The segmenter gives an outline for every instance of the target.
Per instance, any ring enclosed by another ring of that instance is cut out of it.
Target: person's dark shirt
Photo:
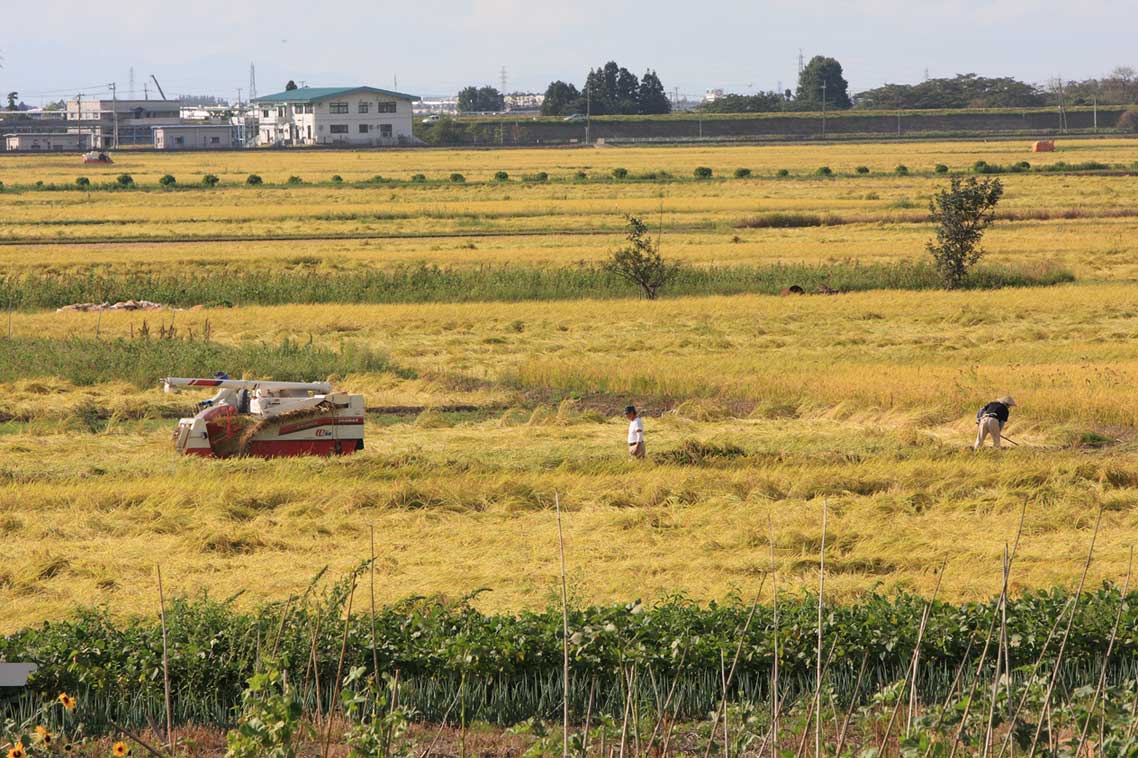
[[[1009,409],[1007,405],[999,402],[990,402],[978,411],[977,416],[977,423],[984,415],[990,415],[994,416],[999,420],[1001,424],[1005,424],[1008,420],[1009,416]]]

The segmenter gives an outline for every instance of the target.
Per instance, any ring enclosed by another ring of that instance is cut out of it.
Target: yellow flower
[[[26,753],[23,747],[22,743],[18,743],[10,749],[7,754],[8,758],[26,758]]]
[[[37,725],[35,728],[35,732],[41,737],[49,735],[47,728],[41,725]]]
[[[114,744],[112,750],[113,755],[117,757],[126,756],[130,754],[130,749],[124,742],[120,741]]]
[[[61,693],[56,700],[67,710],[73,710],[76,706],[76,699],[65,693]]]

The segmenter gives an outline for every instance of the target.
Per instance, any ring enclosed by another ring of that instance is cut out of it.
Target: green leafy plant
[[[177,183],[176,179],[173,175],[169,174],[164,174],[159,180],[159,185],[165,188],[170,188],[175,187]]]
[[[995,208],[1003,193],[1003,187],[999,179],[987,179],[980,181],[971,176],[965,181],[955,176],[947,188],[934,195],[930,202],[930,219],[937,227],[935,242],[929,241],[926,246],[942,278],[944,286],[949,289],[959,288],[964,284],[970,269],[984,256],[980,244],[985,230],[993,221]]]
[[[627,245],[613,253],[604,266],[609,272],[637,286],[648,300],[656,299],[659,291],[680,271],[680,263],[666,261],[661,255],[658,242],[653,242],[647,226],[638,217],[630,215],[626,217],[628,222]]]
[[[611,173],[613,178],[619,180],[624,179],[628,177],[629,173],[628,169],[621,167],[613,168]]]
[[[871,172],[868,166],[858,166],[855,170],[857,174],[861,175],[865,175]]]
[[[833,175],[832,169],[828,166],[822,166],[815,171],[816,175],[820,176],[829,177]]]
[[[335,184],[339,184],[343,182],[342,176],[338,174],[334,174],[331,178],[331,182]]]
[[[134,180],[132,176],[124,173],[116,177],[116,184],[121,188],[128,188],[134,185]]]
[[[741,179],[748,178],[752,176],[752,170],[749,168],[745,168],[741,167],[734,170],[734,178]]]
[[[450,182],[455,183],[465,183],[466,180],[464,175],[456,172],[457,173],[451,173],[449,177]]]
[[[84,176],[76,177],[75,185],[81,189],[87,189],[91,186],[91,182],[89,178]]]
[[[509,176],[508,172],[502,170],[498,170],[494,175],[494,180],[500,182],[505,182],[509,180]]]
[[[909,174],[909,170],[907,166],[903,164],[898,164],[895,168],[893,172],[899,176],[906,176]]]
[[[303,183],[303,179],[301,177],[294,175],[288,177],[287,184],[292,185],[299,185]]]
[[[237,726],[227,734],[226,758],[295,758],[298,754],[297,741],[312,734],[311,728],[302,720],[303,708],[282,669],[270,662],[266,669],[250,677],[242,697],[242,704]]]
[[[710,179],[713,175],[713,171],[710,167],[702,166],[694,168],[693,174],[696,179]]]
[[[256,174],[251,174],[247,176],[246,183],[247,185],[254,186],[263,184],[263,180],[262,177]]]
[[[220,181],[219,177],[213,174],[206,174],[202,179],[202,184],[207,187],[215,187]]]
[[[942,163],[937,163],[934,168],[934,172],[938,174],[945,174],[949,172],[949,167]]]

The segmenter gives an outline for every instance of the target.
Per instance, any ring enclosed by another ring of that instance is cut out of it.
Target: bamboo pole
[[[559,494],[555,493],[555,505],[560,561],[560,579],[563,631],[563,690],[562,705],[563,727],[563,758],[567,758],[569,751],[569,710],[568,706],[570,681],[568,637],[567,592],[566,567],[565,552],[559,498]]]
[[[1065,649],[1078,607],[1078,601],[1085,584],[1086,577],[1091,563],[1094,547],[1100,527],[1105,506],[1100,505],[1090,543],[1071,611],[1059,648],[1056,659],[1044,698],[1044,710],[1048,709],[1055,686],[1057,682]],[[1036,727],[1028,755],[1034,755],[1042,727],[1043,721],[1041,714]]]
[[[172,703],[168,657],[168,643],[163,584],[161,574],[160,563],[156,567],[158,587],[160,599],[160,613],[162,633],[163,655],[162,655],[166,720],[166,729],[167,747],[172,752],[176,751],[172,725]]]
[[[1094,710],[1105,686],[1109,661],[1115,644],[1121,619],[1126,603],[1126,597],[1128,592],[1133,564],[1133,546],[1129,552],[1128,568],[1120,596],[1119,607],[1114,621],[1108,646],[1104,657],[1099,679],[1088,712],[1088,717],[1085,723],[1074,756],[1081,756],[1086,740],[1091,720],[1090,715]],[[1100,738],[1100,748],[1103,740]]]

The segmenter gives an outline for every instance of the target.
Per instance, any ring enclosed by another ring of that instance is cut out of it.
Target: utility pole
[[[821,85],[822,95],[822,138],[826,139],[826,98],[827,82],[823,81]]]
[[[129,70],[128,95],[131,100],[134,100],[136,95],[134,69],[132,65]]]
[[[113,134],[112,142],[114,149],[118,149],[119,145],[118,117],[117,106],[117,91],[116,84],[112,82],[109,86],[112,92],[112,112]]]
[[[797,72],[800,79],[801,75],[804,69],[804,61],[803,52],[800,47],[798,55],[798,59]]]
[[[1093,128],[1095,133],[1097,134],[1098,125],[1097,114],[1097,95],[1093,97]]]
[[[590,144],[591,111],[591,89],[587,80],[586,85],[586,98],[587,106],[585,130],[585,143]]]
[[[255,72],[255,66],[253,62],[251,62],[249,72],[249,100],[250,104],[256,100],[257,96]]]
[[[897,137],[901,137],[902,132],[901,119],[901,113],[900,108],[897,112]]]
[[[242,93],[242,88],[238,86],[237,91],[237,100],[236,104],[238,109],[240,109],[242,100],[241,101]]]

